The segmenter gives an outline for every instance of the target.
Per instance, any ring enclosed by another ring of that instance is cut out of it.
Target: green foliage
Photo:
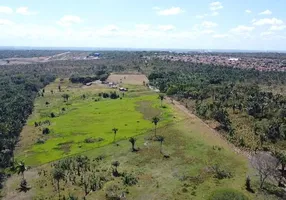
[[[124,185],[130,186],[135,185],[139,182],[138,181],[137,176],[136,178],[133,174],[129,173],[123,173],[122,176],[122,180]]]
[[[50,133],[50,129],[49,128],[45,128],[42,130],[42,134],[46,135]]]
[[[223,179],[227,178],[231,178],[233,177],[232,173],[224,169],[220,169],[222,168],[217,165],[213,166],[212,168],[214,172],[214,178],[216,178],[220,180]]]
[[[221,189],[219,190],[218,190],[214,192],[213,193],[208,199],[211,200],[248,200],[248,197],[246,196],[242,193],[233,189]]]

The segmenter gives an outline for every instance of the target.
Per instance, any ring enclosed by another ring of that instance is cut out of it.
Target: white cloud
[[[159,25],[158,28],[159,30],[164,31],[170,31],[175,30],[175,26],[171,25]]]
[[[216,34],[212,36],[214,37],[212,38],[226,38],[230,36],[227,34]]]
[[[17,7],[16,13],[23,15],[35,15],[38,13],[36,12],[29,11],[28,7],[19,7],[18,9]]]
[[[217,26],[219,25],[215,23],[210,21],[203,21],[201,25],[203,27],[208,28],[212,28]]]
[[[273,13],[269,10],[266,10],[260,13],[258,14],[261,15],[271,15]]]
[[[271,26],[269,30],[272,31],[280,31],[285,29],[286,27],[286,25],[275,25]]]
[[[142,31],[146,31],[150,30],[151,26],[150,24],[136,24],[135,26],[136,30]]]
[[[0,13],[5,14],[12,14],[13,12],[13,11],[10,7],[4,6],[0,6]]]
[[[236,27],[231,29],[230,32],[236,34],[248,33],[254,30],[256,28],[242,25],[240,25]]]
[[[214,2],[210,3],[209,7],[211,11],[212,10],[213,11],[222,9],[223,8],[222,3],[217,1],[218,2]]]
[[[266,25],[282,25],[283,23],[283,21],[279,19],[275,18],[266,18],[262,19],[253,21],[253,25],[259,26]]]
[[[69,26],[73,24],[76,24],[82,22],[81,18],[77,16],[71,15],[66,15],[62,17],[58,22],[59,25],[65,26]]]
[[[157,14],[160,15],[164,16],[173,15],[177,15],[183,12],[185,12],[179,7],[170,7],[172,8],[161,10],[160,8],[157,12]]]
[[[204,14],[202,15],[196,15],[195,17],[199,19],[202,19],[208,16],[208,14]]]
[[[212,34],[216,32],[213,30],[205,29],[207,30],[203,30],[199,33],[204,34]]]
[[[269,36],[274,35],[274,32],[270,31],[265,31],[267,32],[263,32],[259,35],[262,36]]]
[[[211,16],[218,16],[219,14],[220,13],[215,11],[211,13]]]
[[[104,31],[112,32],[115,32],[119,30],[119,27],[115,25],[109,25],[103,28]]]
[[[155,6],[151,8],[154,10],[160,10],[160,7]]]
[[[10,25],[14,24],[12,21],[4,19],[0,19],[0,26],[5,25]]]
[[[253,12],[252,11],[248,9],[244,11],[249,14]]]

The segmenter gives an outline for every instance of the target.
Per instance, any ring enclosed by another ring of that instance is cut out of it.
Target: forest
[[[68,78],[73,83],[85,83],[97,80],[105,80],[111,72],[125,72],[142,73],[148,76],[151,85],[157,88],[166,95],[181,102],[203,120],[217,123],[216,129],[229,141],[243,149],[250,151],[264,150],[269,151],[284,163],[283,174],[286,163],[286,155],[285,151],[286,145],[286,97],[282,95],[280,91],[276,92],[265,90],[265,87],[277,88],[286,84],[286,74],[282,72],[262,72],[250,69],[246,70],[215,65],[195,64],[178,61],[174,62],[166,61],[155,58],[149,59],[145,58],[155,52],[128,52],[113,51],[109,52],[100,52],[103,59],[95,60],[69,60],[53,61],[45,63],[23,65],[1,66],[0,75],[0,176],[0,185],[11,172],[7,169],[14,170],[14,150],[19,138],[20,133],[28,117],[32,112],[35,98],[40,95],[44,95],[42,89],[57,78]],[[48,51],[30,51],[26,52],[0,51],[0,58],[16,57],[47,56],[62,52]],[[268,57],[277,57],[272,54]],[[165,52],[158,52],[159,55]]]
[[[286,130],[286,97],[278,93],[274,94],[273,92],[265,91],[260,88],[261,85],[282,85],[286,83],[286,78],[285,73],[271,72],[261,72],[253,70],[245,70],[221,67],[221,66],[202,65],[194,66],[180,63],[180,68],[173,67],[169,67],[163,71],[160,67],[149,75],[150,84],[155,86],[163,92],[180,100],[188,100],[194,103],[192,107],[199,116],[204,119],[212,119],[220,123],[219,129],[228,133],[227,138],[236,144],[243,147],[254,149],[270,148],[271,144],[282,149],[285,148]],[[259,143],[255,146],[251,146],[245,142],[246,138],[236,136],[236,131],[229,116],[230,114],[240,116],[247,113],[247,118],[251,121],[249,129],[254,133]],[[264,146],[267,142],[269,145]]]

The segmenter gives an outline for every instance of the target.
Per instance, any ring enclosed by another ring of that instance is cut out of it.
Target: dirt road
[[[194,114],[188,109],[179,102],[168,97],[166,97],[166,100],[171,104],[172,104],[178,109],[183,112],[191,118],[189,119],[195,119],[199,121],[204,125],[209,128],[212,132],[214,134],[222,139],[227,142],[227,143],[230,147],[235,153],[241,154],[248,158],[249,159],[251,159],[252,156],[251,155],[249,152],[243,151],[236,147],[231,143],[227,141],[226,140],[223,136],[212,128],[201,119]]]

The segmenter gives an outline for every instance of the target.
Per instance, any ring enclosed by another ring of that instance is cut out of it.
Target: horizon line
[[[82,51],[97,50],[126,50],[130,50],[151,51],[195,51],[224,52],[247,52],[268,53],[286,53],[286,50],[271,50],[243,49],[207,49],[193,48],[195,49],[189,48],[146,48],[126,47],[73,47],[61,46],[63,47],[53,46],[0,46],[0,50],[78,50]]]

